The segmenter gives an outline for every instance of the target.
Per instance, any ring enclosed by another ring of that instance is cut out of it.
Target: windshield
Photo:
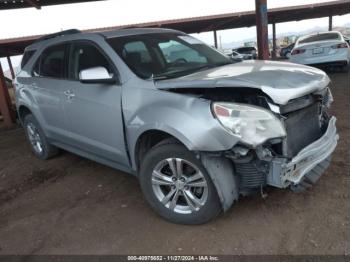
[[[133,72],[141,78],[146,79],[152,78],[155,79],[162,79],[178,77],[193,73],[197,71],[232,63],[230,59],[202,42],[188,35],[182,35],[171,33],[153,33],[155,34],[137,35],[111,38],[106,40],[110,45],[123,60]]]
[[[324,34],[319,34],[306,37],[300,40],[299,39],[299,44],[301,44],[320,41],[336,40],[340,40],[340,35],[337,33],[322,33]]]

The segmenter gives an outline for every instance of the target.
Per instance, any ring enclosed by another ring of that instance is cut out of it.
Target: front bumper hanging
[[[305,176],[318,166],[323,166],[323,161],[328,163],[331,155],[337,146],[337,142],[339,138],[335,124],[337,119],[333,116],[329,121],[327,129],[323,136],[300,151],[291,161],[287,162],[283,159],[275,159],[272,164],[267,180],[268,184],[282,188],[289,186],[290,184],[295,185],[301,182]]]

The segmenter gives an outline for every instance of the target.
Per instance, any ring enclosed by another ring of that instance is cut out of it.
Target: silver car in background
[[[327,32],[309,35],[301,37],[298,39],[291,53],[290,60],[291,62],[308,65],[318,66],[335,67],[339,67],[345,72],[349,72],[350,52],[349,45],[342,34],[333,30],[332,32]]]
[[[34,154],[41,159],[47,159],[57,154],[60,148],[137,176],[146,199],[150,205],[158,214],[172,222],[186,224],[197,224],[204,223],[215,217],[222,211],[226,211],[242,196],[263,192],[266,186],[300,191],[313,185],[327,168],[337,143],[336,119],[327,112],[332,102],[329,77],[322,71],[311,67],[289,63],[253,60],[234,63],[226,56],[196,39],[179,31],[163,29],[126,29],[116,31],[97,33],[81,33],[76,30],[65,31],[45,37],[26,48],[21,69],[15,80],[17,110]]]
[[[236,51],[232,51],[232,55],[230,55],[234,58],[244,60],[248,60],[253,59],[253,55],[251,54],[241,54]]]

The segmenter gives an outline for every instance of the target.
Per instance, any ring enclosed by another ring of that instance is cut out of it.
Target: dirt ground
[[[50,161],[40,161],[33,156],[26,142],[22,129],[0,131],[0,254],[196,254],[200,253],[213,254],[350,254],[350,106],[350,75],[338,73],[331,75],[335,100],[332,110],[339,120],[337,124],[341,139],[330,167],[315,187],[303,193],[293,193],[287,190],[269,189],[267,198],[253,197],[243,199],[234,205],[228,213],[207,224],[199,226],[182,226],[169,223],[160,218],[149,208],[142,195],[136,178],[69,153],[63,153]]]

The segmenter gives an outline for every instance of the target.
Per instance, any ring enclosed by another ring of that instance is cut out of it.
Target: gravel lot
[[[26,142],[22,129],[0,131],[0,254],[196,254],[200,253],[213,254],[350,254],[350,109],[350,74],[333,73],[331,77],[333,81],[333,94],[335,98],[332,111],[338,118],[338,128],[341,139],[331,166],[315,187],[306,192],[297,194],[286,190],[269,189],[267,199],[256,197],[245,198],[234,205],[229,212],[210,223],[199,226],[182,226],[169,223],[158,217],[148,206],[143,198],[136,178],[126,174],[103,166],[69,153],[63,153],[50,161],[40,161],[33,156]]]

